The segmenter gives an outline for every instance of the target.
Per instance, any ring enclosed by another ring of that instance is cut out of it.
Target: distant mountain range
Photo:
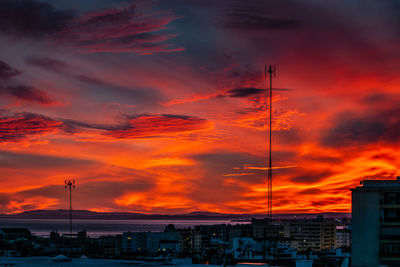
[[[264,218],[265,214],[230,214],[206,212],[195,212],[184,214],[170,215],[137,213],[121,212],[96,212],[85,210],[73,210],[72,213],[73,219],[109,220],[234,220],[241,221],[250,220],[253,218]],[[63,210],[39,210],[27,211],[15,214],[0,214],[0,219],[69,219],[69,210]],[[332,213],[321,213],[313,214],[309,213],[295,214],[274,214],[274,217],[278,219],[292,219],[315,218],[322,215],[326,218],[338,218],[351,217],[351,213]]]

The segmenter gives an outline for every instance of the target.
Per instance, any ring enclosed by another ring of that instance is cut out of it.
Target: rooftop
[[[371,191],[383,189],[389,189],[387,190],[394,189],[399,190],[400,188],[400,176],[397,176],[397,178],[392,180],[387,180],[371,179],[367,179],[359,182],[361,186],[359,186],[350,190],[354,191],[352,190],[359,191],[368,191],[373,190]]]
[[[31,257],[9,258],[4,258],[0,257],[0,266],[4,266],[7,264],[19,266],[24,267],[38,267],[53,266],[57,265],[65,267],[70,266],[70,267],[81,266],[107,266],[111,267],[116,266],[136,266],[140,265],[144,266],[149,265],[153,262],[146,262],[127,260],[115,260],[101,259],[79,258],[75,258],[71,261],[63,262],[58,262],[54,261],[55,257]],[[176,259],[176,267],[188,267],[193,266],[191,263],[191,259]],[[218,265],[210,265],[196,264],[195,267],[201,267],[205,266],[210,267],[218,267]],[[170,265],[164,265],[161,263],[153,263],[153,266],[172,266]]]

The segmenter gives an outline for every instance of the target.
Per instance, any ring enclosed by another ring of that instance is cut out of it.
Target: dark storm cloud
[[[70,11],[63,11],[55,9],[52,5],[34,0],[2,0],[0,3],[0,32],[18,37],[23,37],[27,36],[32,37],[43,37],[41,36],[52,34],[62,29],[67,21],[68,21],[74,17]]]
[[[9,86],[5,88],[0,89],[0,90],[9,94],[17,98],[25,101],[36,102],[37,102],[44,105],[48,105],[55,104],[55,102],[49,97],[47,93],[37,88],[31,86],[21,85],[17,85],[15,86]]]
[[[69,64],[60,60],[46,56],[30,56],[25,58],[25,61],[27,65],[41,68],[49,71],[60,72],[60,73],[64,72],[70,68]]]
[[[6,80],[17,75],[21,73],[19,70],[14,69],[11,67],[6,63],[0,60],[0,80]]]
[[[364,145],[372,143],[381,142],[394,143],[400,141],[400,118],[398,114],[400,114],[400,108],[394,107],[376,113],[376,110],[367,111],[364,116],[362,115],[356,116],[358,115],[341,114],[337,117],[333,127],[323,133],[321,141],[323,145],[327,146],[340,147],[358,145]]]
[[[236,6],[232,7],[224,12],[219,22],[219,24],[225,27],[236,29],[251,30],[259,30],[282,29],[291,29],[300,25],[299,21],[295,19],[285,18],[274,18],[271,16],[266,16],[266,11],[265,10],[250,6],[246,6]]]

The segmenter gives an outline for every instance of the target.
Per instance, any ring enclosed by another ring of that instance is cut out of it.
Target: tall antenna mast
[[[265,67],[265,78],[269,74],[270,87],[269,94],[269,162],[268,171],[267,188],[268,186],[267,193],[267,216],[269,223],[269,228],[271,227],[272,213],[272,89],[272,78],[276,76],[276,66],[274,65],[270,65],[267,69],[267,64]],[[270,238],[271,233],[271,229],[269,229],[268,237],[269,236]]]
[[[68,183],[65,179],[65,188],[69,188],[69,212],[70,230],[70,257],[72,260],[72,235],[73,237],[72,230],[72,189],[75,188],[75,180],[68,180]]]

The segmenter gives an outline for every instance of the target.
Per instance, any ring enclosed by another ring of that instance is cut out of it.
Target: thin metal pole
[[[268,259],[270,259],[271,246],[272,242],[272,185],[272,89],[273,91],[272,84],[272,74],[276,75],[276,70],[275,66],[269,65],[268,71],[265,65],[265,77],[267,77],[267,71],[269,74],[269,81],[270,79],[269,88],[269,144],[269,163],[268,167],[267,190],[267,232],[268,248],[269,246],[268,253]]]
[[[70,240],[71,238],[70,243],[70,256],[72,259],[72,186],[70,183],[69,187],[70,195],[70,210],[69,214],[70,220]]]
[[[270,187],[268,188],[269,194],[269,219],[272,220],[272,74],[273,72],[271,64],[270,67],[269,71],[270,77],[270,107],[269,112],[270,118],[269,141],[269,167],[268,172],[269,180],[268,178],[269,183],[268,186]]]

